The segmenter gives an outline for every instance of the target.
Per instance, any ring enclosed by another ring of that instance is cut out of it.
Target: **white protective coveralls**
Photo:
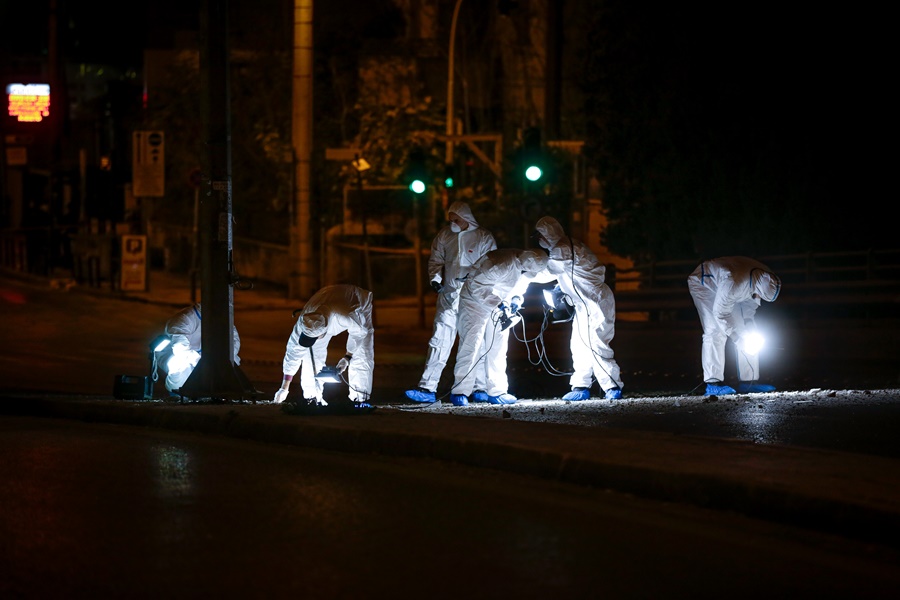
[[[316,373],[326,364],[328,346],[332,337],[347,331],[346,352],[350,356],[348,369],[349,399],[356,402],[368,402],[372,388],[374,364],[374,328],[372,319],[373,293],[348,283],[322,287],[308,301],[299,315],[288,341],[283,362],[283,375],[291,377],[301,368],[301,387],[304,399],[314,398],[320,403],[324,403],[323,384],[315,378]],[[300,346],[301,333],[316,339],[311,347]]]
[[[759,377],[759,354],[747,354],[741,350],[740,338],[755,326],[753,320],[761,299],[772,303],[780,292],[781,280],[767,266],[751,258],[739,256],[717,258],[706,261],[697,266],[687,280],[689,290],[699,314],[703,330],[702,341],[702,362],[704,381],[708,383],[722,382],[724,377],[725,351],[726,339],[731,338],[737,348],[738,375],[742,382],[756,381]]]
[[[467,229],[458,232],[449,224],[443,227],[434,238],[428,263],[428,274],[431,282],[437,282],[443,286],[437,297],[432,337],[429,341],[425,367],[418,387],[435,393],[456,338],[460,290],[464,279],[473,268],[474,264],[488,252],[497,248],[493,234],[478,225],[467,203],[458,200],[449,206],[447,214],[454,213],[470,224]],[[483,376],[478,376],[477,389],[484,389]]]
[[[200,359],[202,337],[201,332],[201,303],[184,308],[167,321],[164,332],[171,337],[171,345],[162,352],[159,361],[168,374],[165,383],[167,390],[172,392],[181,388],[190,376]],[[239,353],[240,347],[240,339],[236,326],[233,330],[233,360],[236,365],[240,365]]]
[[[511,327],[502,332],[499,320],[501,312],[498,308],[502,301],[508,304],[515,295],[523,298],[528,286],[547,266],[547,257],[540,251],[516,249],[499,249],[488,252],[476,265],[476,270],[471,273],[460,293],[458,328],[460,338],[457,353],[452,394],[470,396],[474,389],[479,361],[483,358],[487,381],[486,390],[489,396],[496,397],[508,393],[507,362],[508,338]]]
[[[548,271],[551,275],[549,282],[555,277],[560,288],[571,300],[575,309],[570,340],[573,368],[569,383],[572,388],[591,388],[593,376],[605,393],[614,388],[623,388],[620,370],[610,345],[615,335],[615,299],[612,291],[605,281],[605,267],[587,245],[566,235],[560,223],[552,217],[542,217],[536,224],[535,228],[544,238],[549,254]]]

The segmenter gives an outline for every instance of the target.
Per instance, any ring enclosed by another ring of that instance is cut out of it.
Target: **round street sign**
[[[188,177],[189,185],[194,189],[199,189],[202,183],[202,174],[200,168],[194,168],[189,172]]]

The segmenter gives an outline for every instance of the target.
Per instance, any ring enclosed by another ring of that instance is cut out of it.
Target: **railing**
[[[900,249],[894,250],[873,250],[842,252],[816,253],[754,257],[767,266],[781,278],[784,283],[809,284],[813,283],[885,280],[900,280]],[[680,260],[676,261],[659,261],[616,271],[614,279],[616,287],[624,290],[639,289],[643,290],[686,286],[686,279],[698,264],[698,260]]]
[[[777,305],[788,307],[802,316],[809,316],[817,313],[832,316],[857,316],[894,315],[900,317],[900,249],[894,249],[767,256],[756,258],[782,278],[783,286]],[[700,261],[691,260],[660,261],[630,268],[608,271],[607,280],[616,291],[617,313],[646,313],[650,319],[677,319],[683,313],[691,315],[695,312],[692,300],[687,290],[686,280]]]
[[[900,249],[754,256],[781,277],[784,285],[776,305],[804,317],[819,314],[830,316],[891,316],[900,319]],[[606,280],[615,291],[618,315],[632,315],[653,320],[696,319],[696,312],[686,284],[687,278],[700,261],[694,260],[657,261],[624,269],[607,264]],[[383,247],[375,243],[367,247],[371,255],[377,297],[414,296],[428,291],[416,290],[414,271],[416,262],[414,248]],[[237,267],[242,276],[278,284],[285,281],[288,267],[288,247],[236,238],[234,242]],[[362,279],[360,267],[365,246],[344,242],[321,247],[322,272],[342,280]],[[0,237],[0,267],[7,270],[25,271],[34,269],[27,236],[22,232],[5,231]],[[166,268],[188,271],[190,265],[184,254],[190,246],[189,230],[161,225],[155,226],[151,247],[186,248],[177,256],[165,257]],[[105,266],[95,273],[89,270],[77,273],[89,283],[92,278],[102,279],[109,266],[101,262],[95,266]],[[422,258],[427,262],[428,247],[422,247]],[[89,253],[77,252],[79,259],[90,258]],[[332,282],[323,276],[323,283]]]

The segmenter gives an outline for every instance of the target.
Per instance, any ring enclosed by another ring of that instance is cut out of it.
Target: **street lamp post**
[[[448,167],[453,164],[454,144],[452,137],[454,133],[454,73],[455,41],[458,16],[462,0],[456,0],[452,18],[449,39],[448,62],[447,101],[446,128],[446,146],[445,163]]]
[[[311,161],[313,137],[312,133],[313,119],[312,109],[313,79],[313,0],[293,0],[294,25],[293,32],[292,128],[292,142],[294,154],[294,185],[293,212],[290,227],[290,267],[288,296],[293,299],[309,298],[315,291],[317,281],[312,241],[311,194]]]

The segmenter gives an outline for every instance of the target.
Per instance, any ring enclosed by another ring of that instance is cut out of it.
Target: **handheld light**
[[[342,381],[339,373],[336,367],[331,367],[326,365],[316,374],[315,378],[324,383],[341,383]]]
[[[757,331],[751,331],[742,338],[743,351],[747,354],[754,355],[758,354],[765,345],[765,338]]]
[[[552,289],[543,289],[544,300],[549,314],[549,319],[551,323],[564,323],[573,319],[575,313],[574,306],[569,299],[567,295],[558,288]]]
[[[163,350],[168,347],[171,343],[171,338],[165,334],[161,334],[154,339],[150,344],[151,352],[159,352]]]

